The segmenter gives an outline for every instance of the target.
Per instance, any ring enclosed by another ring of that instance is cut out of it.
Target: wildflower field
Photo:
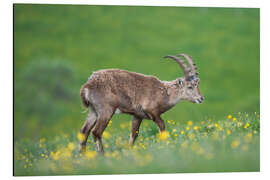
[[[128,144],[130,125],[129,121],[123,123],[118,127],[114,127],[112,121],[109,125],[103,135],[103,141],[105,148],[105,152],[104,156],[97,154],[95,148],[92,137],[88,139],[87,151],[81,155],[78,151],[79,140],[84,137],[78,133],[60,135],[50,140],[42,138],[38,141],[27,141],[15,142],[14,159],[15,171],[15,175],[56,175],[79,174],[92,174],[153,173],[208,172],[227,172],[250,171],[260,171],[260,118],[258,113],[240,113],[240,112],[219,120],[211,119],[207,119],[196,122],[189,121],[185,124],[176,123],[174,120],[167,120],[166,125],[167,130],[160,134],[157,128],[153,122],[145,120],[141,127],[139,136],[134,146],[130,147]]]

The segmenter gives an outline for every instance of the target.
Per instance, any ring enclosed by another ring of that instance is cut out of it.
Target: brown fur
[[[181,100],[187,100],[193,102],[201,102],[203,99],[198,89],[199,79],[192,81],[188,81],[184,78],[179,78],[173,81],[169,82],[162,81],[155,77],[141,74],[124,70],[114,69],[110,69],[106,70],[101,70],[93,73],[86,83],[82,87],[80,91],[82,101],[85,107],[89,107],[90,111],[87,119],[81,131],[85,136],[85,141],[81,142],[81,148],[85,149],[86,141],[90,131],[94,128],[92,132],[96,143],[97,140],[97,149],[99,152],[103,152],[103,148],[101,138],[102,134],[111,118],[116,110],[133,115],[132,126],[132,130],[130,138],[130,144],[133,144],[138,134],[140,124],[143,119],[149,119],[154,121],[158,126],[161,131],[165,130],[164,122],[161,118],[160,115],[168,110]],[[188,85],[194,87],[194,90],[187,89]],[[179,84],[179,80],[181,80],[182,84]]]

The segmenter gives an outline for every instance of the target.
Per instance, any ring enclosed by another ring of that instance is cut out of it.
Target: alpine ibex
[[[80,150],[85,151],[87,139],[92,128],[94,128],[92,132],[95,141],[97,145],[97,151],[103,153],[102,134],[111,118],[114,114],[121,113],[125,113],[133,115],[130,138],[129,144],[134,144],[135,140],[138,135],[140,125],[143,119],[153,120],[158,126],[160,131],[164,131],[165,127],[164,122],[160,116],[174,106],[181,100],[187,100],[191,102],[199,104],[203,102],[204,98],[200,92],[199,87],[200,80],[197,76],[196,67],[191,58],[185,54],[180,54],[176,56],[169,55],[164,57],[173,59],[178,63],[184,72],[184,76],[172,81],[162,81],[153,76],[145,75],[134,72],[130,72],[125,70],[114,69],[102,70],[93,73],[89,78],[86,84],[83,85],[80,91],[81,98],[84,106],[90,109],[88,116],[84,124],[81,129],[81,132],[85,138],[80,144]],[[178,56],[183,56],[187,60],[189,67]]]

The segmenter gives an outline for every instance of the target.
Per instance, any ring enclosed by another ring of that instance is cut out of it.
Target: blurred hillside
[[[185,53],[191,55],[197,65],[201,80],[200,87],[202,93],[205,97],[205,102],[200,105],[184,102],[179,104],[171,110],[163,115],[164,120],[172,119],[178,122],[195,121],[212,118],[221,118],[230,113],[259,111],[259,80],[259,9],[217,8],[146,7],[57,5],[35,5],[15,4],[14,9],[14,105],[15,139],[45,137],[49,138],[61,133],[77,132],[83,123],[86,115],[82,107],[79,94],[80,87],[85,83],[93,71],[108,68],[118,68],[156,76],[162,80],[172,80],[184,74],[176,63],[172,61],[165,61],[162,57],[169,54]],[[117,127],[120,122],[130,120],[130,115],[118,115],[113,117],[113,127]]]

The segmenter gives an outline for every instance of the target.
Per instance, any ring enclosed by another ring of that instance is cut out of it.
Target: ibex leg
[[[85,122],[80,131],[80,132],[83,136],[84,137],[82,141],[80,142],[79,151],[81,152],[85,152],[86,148],[86,143],[90,132],[94,126],[96,122],[96,115],[93,109],[90,108],[90,110],[88,116],[85,121]]]
[[[134,116],[133,117],[131,124],[132,122],[131,131],[130,137],[129,144],[132,145],[134,144],[139,132],[139,128],[142,121],[142,119],[138,117]]]
[[[155,117],[154,120],[155,124],[156,123],[159,128],[160,132],[164,131],[165,130],[165,126],[164,122],[159,115],[158,117]]]
[[[106,107],[106,109],[104,106],[104,111],[100,112],[98,112],[98,116],[96,124],[92,132],[93,136],[97,146],[97,150],[98,152],[103,154],[104,152],[103,146],[102,143],[102,134],[106,127],[107,127],[108,123],[110,120],[114,112],[113,108]]]

